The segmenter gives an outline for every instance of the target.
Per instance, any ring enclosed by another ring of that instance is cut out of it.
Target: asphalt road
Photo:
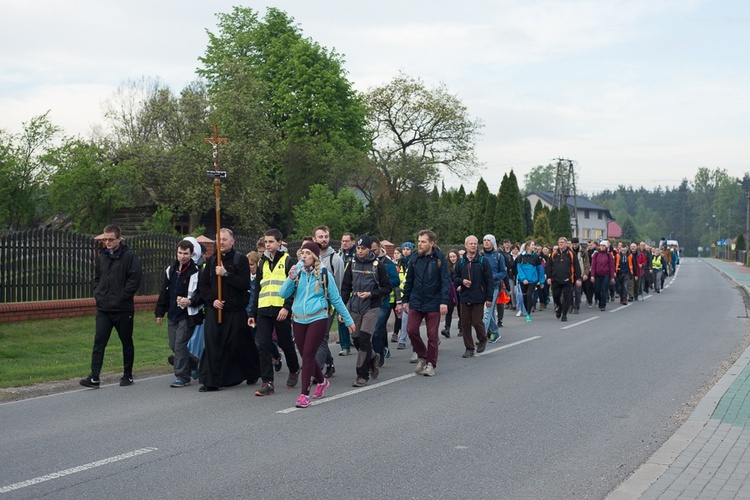
[[[0,498],[332,498],[602,498],[640,465],[679,427],[689,408],[744,343],[747,331],[746,311],[739,292],[713,269],[697,260],[684,259],[674,283],[661,294],[624,307],[612,302],[605,313],[585,307],[566,324],[555,320],[552,310],[535,314],[532,324],[507,313],[501,341],[473,359],[464,359],[461,338],[443,339],[435,378],[414,375],[408,351],[394,351],[377,380],[362,390],[352,388],[355,356],[337,357],[337,372],[324,399],[303,411],[293,408],[299,391],[283,389],[284,368],[274,397],[254,398],[254,388],[243,385],[213,393],[198,393],[197,388],[169,389],[170,376],[139,380],[131,387],[107,386],[0,405]]]

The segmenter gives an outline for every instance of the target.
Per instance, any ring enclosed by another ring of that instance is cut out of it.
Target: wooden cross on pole
[[[213,178],[215,199],[216,229],[215,251],[216,257],[216,265],[222,267],[220,243],[221,239],[220,232],[221,227],[220,218],[220,180],[227,177],[226,171],[219,170],[219,144],[227,143],[228,139],[218,137],[218,130],[215,124],[213,126],[213,137],[209,138],[203,138],[204,142],[211,144],[213,149],[213,160],[214,170],[207,171],[208,178]],[[222,301],[222,276],[217,276],[218,288],[218,300]],[[222,310],[218,309],[218,323],[222,324]]]

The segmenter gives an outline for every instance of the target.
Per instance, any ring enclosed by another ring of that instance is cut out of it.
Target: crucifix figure
[[[226,171],[219,170],[219,144],[227,143],[228,139],[218,137],[217,125],[213,125],[213,137],[209,138],[203,138],[204,142],[211,143],[213,150],[213,160],[214,170],[207,171],[208,177],[213,179],[214,183],[215,204],[216,224],[216,238],[215,243],[217,266],[222,266],[220,244],[220,231],[221,227],[220,218],[220,179],[225,179],[227,175]],[[222,300],[222,276],[217,276],[218,282],[218,301]],[[221,324],[222,320],[222,311],[218,310],[218,323]]]

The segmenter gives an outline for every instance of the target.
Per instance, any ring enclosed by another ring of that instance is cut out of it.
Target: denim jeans
[[[485,330],[488,335],[495,334],[499,334],[499,331],[496,319],[494,313],[495,309],[495,305],[499,292],[499,287],[496,283],[493,293],[493,298],[489,307],[488,308],[485,304],[483,316],[483,321],[485,328]]]

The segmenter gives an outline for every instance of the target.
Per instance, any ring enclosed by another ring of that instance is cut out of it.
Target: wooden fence
[[[80,299],[93,297],[92,282],[94,275],[95,260],[98,254],[98,245],[93,235],[83,235],[55,229],[37,229],[0,234],[0,303]],[[148,233],[133,236],[123,235],[125,243],[134,251],[141,263],[143,274],[142,282],[137,295],[158,295],[165,269],[175,258],[177,245],[182,238],[174,235]],[[256,239],[243,236],[236,236],[235,248],[244,253],[255,248]],[[289,245],[291,252],[295,251],[300,245],[296,242]]]

